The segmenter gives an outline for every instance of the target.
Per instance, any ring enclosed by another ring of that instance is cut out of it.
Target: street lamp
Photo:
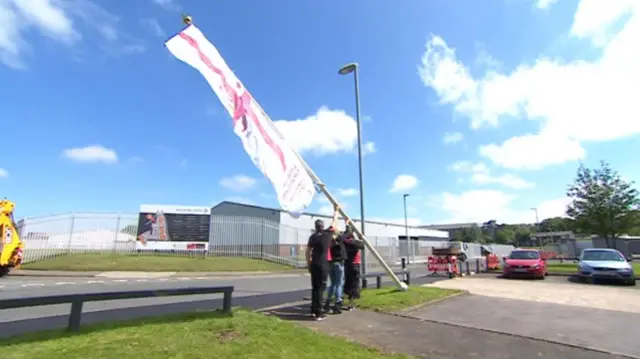
[[[358,63],[350,63],[339,69],[338,74],[343,75],[354,74],[356,115],[357,133],[358,164],[359,168],[359,184],[360,206],[360,211],[361,231],[364,236],[365,232],[365,221],[364,198],[363,172],[361,124],[360,113],[359,87],[358,74]],[[366,275],[366,251],[362,251],[361,263],[361,273]]]
[[[412,255],[413,256],[414,249],[410,239],[409,236],[408,226],[407,207],[407,198],[410,194],[403,194],[404,211],[405,231],[405,237],[407,241],[407,242],[411,249],[409,253],[411,258]],[[409,263],[411,263],[409,258]]]
[[[538,211],[536,207],[532,208],[529,208],[535,212],[536,224],[536,236],[538,239],[539,244],[541,245],[542,241],[541,237],[539,236],[540,230],[539,222]]]

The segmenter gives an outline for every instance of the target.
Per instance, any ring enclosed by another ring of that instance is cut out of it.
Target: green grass
[[[388,355],[343,339],[322,334],[289,322],[243,310],[236,310],[232,316],[215,313],[193,313],[124,322],[115,322],[83,327],[80,333],[50,332],[36,333],[0,341],[3,359],[67,359],[71,358],[96,359],[121,359],[125,358],[148,359],[180,358],[199,359],[293,359],[331,358],[336,359],[372,359],[377,358],[410,359],[411,357],[398,354]]]
[[[436,300],[448,297],[460,293],[458,290],[444,289],[432,287],[410,286],[407,291],[398,291],[395,287],[376,289],[364,289],[361,293],[361,297],[356,304],[361,309],[388,312],[398,311]]]
[[[568,274],[572,274],[577,272],[577,263],[548,263],[547,268],[549,273]],[[632,263],[632,266],[636,275],[640,277],[640,263]]]
[[[293,269],[292,267],[260,260],[238,257],[205,257],[177,255],[146,255],[92,254],[69,254],[25,264],[22,269],[39,270],[82,271],[136,271],[159,272],[232,272],[255,271],[284,271]]]

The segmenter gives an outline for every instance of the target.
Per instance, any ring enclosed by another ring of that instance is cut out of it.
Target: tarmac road
[[[5,299],[80,293],[162,289],[209,286],[234,286],[233,305],[257,309],[298,301],[309,295],[309,277],[304,275],[289,275],[285,276],[259,276],[236,278],[213,279],[209,277],[191,278],[117,279],[75,278],[41,278],[13,277],[3,278],[0,291],[0,300]],[[83,323],[91,323],[109,320],[122,320],[145,316],[154,316],[180,312],[217,309],[222,307],[222,295],[196,295],[192,296],[150,298],[107,301],[85,303],[83,309]],[[5,310],[0,310],[0,338],[38,330],[65,328],[70,308],[68,304]],[[414,278],[412,283],[419,284],[433,283],[445,277],[424,277]],[[388,279],[382,282],[390,283]]]

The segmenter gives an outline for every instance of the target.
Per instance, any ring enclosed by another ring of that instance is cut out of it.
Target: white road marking
[[[181,281],[184,281],[191,280],[194,278],[188,277],[178,277],[177,279]]]
[[[201,280],[206,280],[210,278],[208,277],[197,277],[194,279]]]
[[[44,284],[42,283],[28,283],[26,284],[22,284],[21,287],[29,287],[38,286],[36,287],[44,286]]]
[[[128,282],[128,280],[126,279],[116,279],[118,280],[113,280],[114,283],[119,283]]]
[[[146,279],[138,279],[135,281],[140,282],[147,282],[150,280]]]
[[[103,283],[106,281],[102,280],[90,280],[85,283],[90,284],[96,284]]]
[[[75,282],[57,282],[54,284],[59,285],[72,285],[77,283]]]

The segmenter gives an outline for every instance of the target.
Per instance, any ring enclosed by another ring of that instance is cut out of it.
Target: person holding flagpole
[[[334,230],[337,229],[338,213],[337,205],[334,209],[334,214],[332,223],[330,227],[326,229],[323,221],[319,219],[315,221],[315,231],[309,238],[305,254],[306,260],[311,276],[312,295],[311,296],[311,315],[318,321],[326,319],[326,314],[322,305],[322,301],[327,284],[328,277],[330,272],[330,249],[333,238]]]

